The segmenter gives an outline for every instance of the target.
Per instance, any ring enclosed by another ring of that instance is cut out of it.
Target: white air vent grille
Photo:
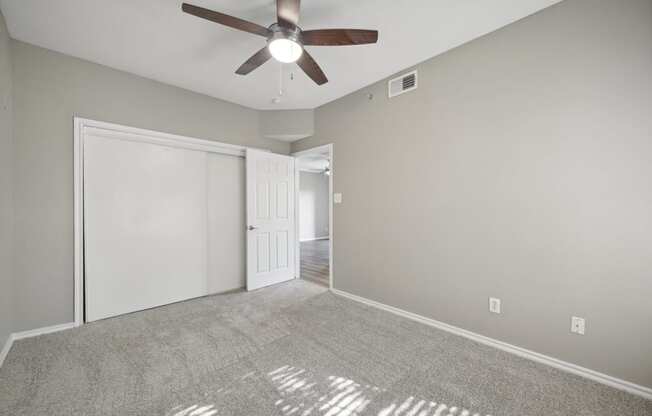
[[[399,95],[416,89],[418,85],[417,71],[416,70],[409,73],[400,76],[389,81],[388,85],[389,97],[390,98],[394,97]]]

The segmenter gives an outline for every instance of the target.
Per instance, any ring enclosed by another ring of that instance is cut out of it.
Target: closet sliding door
[[[246,230],[245,177],[245,158],[229,155],[210,153],[207,156],[208,184],[208,225],[207,284],[209,294],[221,293],[245,287],[246,258]]]
[[[86,135],[84,145],[84,199],[85,301],[87,322],[145,309],[208,294],[207,281],[207,200],[207,153],[141,142],[90,135]]]

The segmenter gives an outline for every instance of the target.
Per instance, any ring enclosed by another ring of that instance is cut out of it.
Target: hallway
[[[301,258],[300,262],[301,272],[301,278],[329,287],[329,239],[322,240],[318,240],[301,242]]]

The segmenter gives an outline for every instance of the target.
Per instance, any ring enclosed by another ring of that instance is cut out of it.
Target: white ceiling
[[[328,149],[322,149],[309,152],[308,154],[304,154],[297,157],[297,162],[300,170],[302,171],[321,172],[330,165],[329,158],[329,154],[330,154]]]
[[[230,29],[181,12],[182,0],[0,0],[0,5],[12,38],[256,109],[287,109],[314,108],[366,86],[404,69],[506,25],[560,1],[552,0],[303,0],[300,26],[304,29],[347,27],[380,30],[378,45],[342,47],[307,47],[322,68],[331,82],[320,87],[307,78],[295,64],[283,66],[284,91],[279,104],[272,101],[278,95],[281,65],[271,61],[244,78],[233,72],[255,52],[265,45],[265,38]],[[186,0],[190,3],[253,21],[266,27],[273,22],[275,17],[275,0]]]

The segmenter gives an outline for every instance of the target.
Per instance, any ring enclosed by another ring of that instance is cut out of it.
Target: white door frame
[[[303,156],[317,153],[324,154],[326,149],[328,152],[328,157],[330,161],[329,190],[329,289],[333,290],[333,281],[334,273],[333,266],[334,262],[333,237],[333,195],[334,159],[333,144],[332,143],[293,153],[290,155],[296,158]],[[300,206],[299,202],[300,198],[300,174],[299,165],[297,162],[295,166],[295,258],[296,278],[300,278]]]
[[[84,181],[84,143],[86,134],[90,133],[104,137],[154,144],[165,146],[223,154],[241,157],[245,157],[246,147],[209,140],[200,139],[132,127],[111,123],[97,121],[78,117],[73,117],[74,127],[74,224],[74,326],[84,325],[84,253],[83,249],[84,233],[83,187]]]

